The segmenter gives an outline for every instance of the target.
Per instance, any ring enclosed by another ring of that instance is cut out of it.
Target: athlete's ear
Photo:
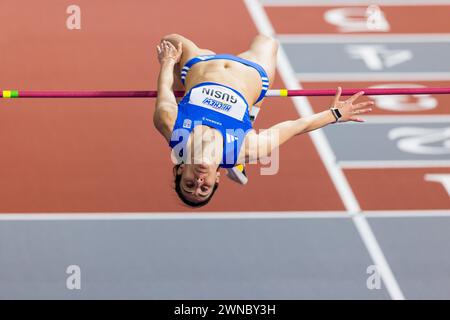
[[[182,174],[185,166],[185,164],[181,164],[178,168],[177,171],[177,175]]]

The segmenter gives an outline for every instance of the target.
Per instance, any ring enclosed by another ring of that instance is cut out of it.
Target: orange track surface
[[[191,211],[180,204],[173,190],[169,149],[152,125],[153,99],[84,100],[65,100],[0,101],[0,212],[98,212]],[[154,90],[159,66],[155,54],[155,46],[163,35],[175,32],[191,38],[201,46],[220,52],[235,53],[245,50],[257,32],[242,1],[172,1],[168,7],[168,1],[114,1],[102,2],[83,0],[76,1],[82,9],[82,29],[70,31],[65,27],[67,1],[39,1],[33,2],[20,0],[0,2],[0,27],[5,33],[0,39],[0,50],[2,58],[1,86],[6,89],[35,89]],[[309,137],[305,134],[282,146],[280,170],[276,176],[260,176],[256,166],[249,167],[250,183],[244,187],[233,184],[224,177],[217,194],[210,205],[199,211],[298,210],[343,210],[343,205]],[[257,121],[257,128],[265,128],[279,121],[298,117],[290,99],[266,99],[265,108]],[[278,78],[274,87],[285,87]],[[213,13],[222,12],[221,19]]]

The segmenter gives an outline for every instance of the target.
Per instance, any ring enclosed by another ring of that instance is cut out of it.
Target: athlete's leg
[[[260,64],[264,68],[268,75],[269,79],[269,88],[272,87],[274,80],[275,75],[276,63],[278,48],[278,41],[270,37],[260,34],[255,37],[252,42],[248,50],[238,55],[238,56],[243,58],[254,62]],[[261,101],[256,105],[258,106],[263,102]]]
[[[250,49],[238,55],[240,57],[256,63],[262,66],[266,72],[269,78],[269,87],[271,87],[274,81],[276,65],[276,60],[278,48],[278,42],[271,38],[263,35],[258,35],[253,40],[250,46]],[[236,165],[235,167],[227,169],[227,176],[232,180],[240,184],[245,184],[248,182],[248,178],[246,174],[244,165]],[[256,116],[260,106],[264,99],[256,104],[257,108],[250,107],[250,114],[253,122]]]

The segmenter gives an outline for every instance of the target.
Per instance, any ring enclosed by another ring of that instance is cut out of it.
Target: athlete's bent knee
[[[275,52],[278,50],[279,46],[279,41],[274,38],[270,36],[262,34],[258,34],[255,40],[256,40],[260,43],[264,43],[264,46],[267,48],[266,46],[270,46],[270,47],[274,53]]]
[[[182,38],[184,38],[180,35],[175,33],[170,33],[172,34],[168,34],[164,36],[163,36],[161,40],[167,40],[165,41],[176,40]]]
[[[266,42],[278,43],[278,41],[272,37],[264,34],[258,34],[257,37],[259,41],[259,39],[261,40],[268,41]]]

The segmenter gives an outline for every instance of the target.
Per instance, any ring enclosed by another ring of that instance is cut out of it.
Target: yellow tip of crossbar
[[[18,96],[18,91],[16,90],[3,90],[2,93],[2,98],[17,98]]]

